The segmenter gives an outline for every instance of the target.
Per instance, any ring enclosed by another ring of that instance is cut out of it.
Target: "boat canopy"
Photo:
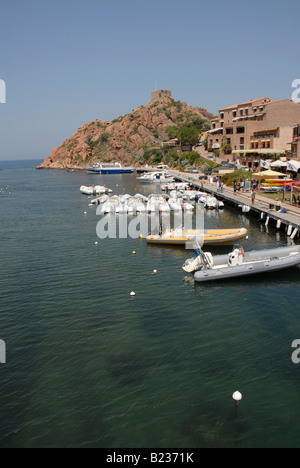
[[[252,177],[254,179],[259,179],[257,180],[264,179],[274,179],[283,178],[285,175],[279,172],[274,171],[270,170],[266,170],[268,171],[263,171],[258,173],[254,173]]]

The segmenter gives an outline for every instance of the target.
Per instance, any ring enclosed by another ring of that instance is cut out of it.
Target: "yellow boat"
[[[206,245],[216,245],[230,243],[238,241],[246,237],[248,232],[246,228],[236,229],[205,230],[204,232],[199,230],[186,230],[181,228],[174,230],[167,230],[163,235],[149,235],[146,239],[149,244],[183,245],[187,243],[203,242]]]

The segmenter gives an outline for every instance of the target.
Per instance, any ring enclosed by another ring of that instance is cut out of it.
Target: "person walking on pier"
[[[237,182],[238,181],[234,180],[234,194],[238,193],[237,192]]]
[[[256,204],[255,203],[256,193],[254,189],[252,189],[251,196],[252,201],[252,205]]]

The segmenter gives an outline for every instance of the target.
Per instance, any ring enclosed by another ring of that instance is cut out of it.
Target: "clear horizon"
[[[236,103],[267,96],[273,99],[292,98],[292,81],[300,78],[300,72],[295,54],[300,32],[293,22],[300,14],[300,3],[294,0],[279,3],[254,1],[250,4],[242,4],[236,0],[205,2],[197,0],[130,0],[126,2],[119,0],[52,0],[12,0],[2,5],[0,37],[4,46],[0,60],[0,79],[6,82],[6,104],[0,104],[0,160],[45,159],[52,149],[74,134],[79,126],[96,119],[111,120],[149,102],[154,89],[171,89],[173,97],[194,106],[200,106],[215,114],[222,108]]]

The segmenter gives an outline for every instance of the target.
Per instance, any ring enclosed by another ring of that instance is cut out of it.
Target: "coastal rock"
[[[126,165],[141,165],[148,161],[143,160],[142,156],[145,150],[156,150],[161,149],[161,142],[169,140],[166,130],[171,126],[189,122],[198,117],[208,122],[213,116],[204,109],[197,107],[189,107],[186,103],[176,102],[170,97],[164,97],[133,110],[131,114],[119,117],[111,122],[96,120],[85,124],[79,128],[75,134],[63,142],[62,146],[54,148],[38,169],[81,169],[96,162],[120,162]]]

